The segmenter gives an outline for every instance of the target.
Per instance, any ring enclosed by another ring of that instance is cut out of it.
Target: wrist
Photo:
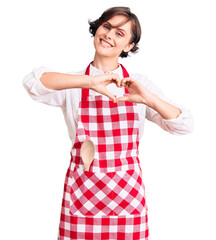
[[[154,108],[155,105],[157,100],[157,95],[153,94],[154,93],[149,92],[147,96],[146,94],[145,98],[144,96],[143,99],[142,103],[148,106],[149,107]]]
[[[84,79],[83,79],[81,88],[86,88],[90,89],[92,85],[92,76],[86,75],[84,75]]]

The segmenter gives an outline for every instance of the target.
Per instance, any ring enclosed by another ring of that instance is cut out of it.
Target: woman
[[[115,7],[106,10],[97,21],[90,22],[90,32],[94,37],[95,54],[94,59],[87,68],[79,72],[59,73],[45,67],[36,68],[23,79],[23,85],[34,100],[47,104],[61,107],[64,114],[70,137],[72,141],[71,158],[70,164],[66,174],[59,230],[58,240],[79,239],[149,239],[148,216],[148,209],[145,197],[145,189],[142,179],[142,172],[139,159],[139,141],[143,133],[145,117],[170,133],[180,135],[192,132],[193,128],[193,121],[190,111],[183,107],[173,103],[163,95],[162,91],[149,80],[145,75],[128,73],[122,64],[118,63],[119,57],[127,57],[129,52],[136,53],[141,35],[141,29],[140,24],[135,14],[131,13],[130,9],[126,7]],[[86,168],[84,157],[89,157],[90,165]],[[80,148],[89,141],[93,144],[88,147]]]

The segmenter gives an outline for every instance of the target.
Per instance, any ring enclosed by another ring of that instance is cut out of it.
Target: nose
[[[112,39],[112,35],[114,34],[114,29],[112,29],[108,31],[105,33],[106,38],[108,39]]]
[[[105,35],[106,39],[111,39],[111,35],[110,32],[107,32]]]

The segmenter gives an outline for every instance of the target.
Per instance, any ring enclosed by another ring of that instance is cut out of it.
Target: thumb
[[[116,102],[128,101],[129,99],[129,97],[127,96],[122,96],[124,97],[120,97],[116,99]]]

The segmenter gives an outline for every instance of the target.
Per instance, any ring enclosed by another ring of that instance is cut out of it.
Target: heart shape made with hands
[[[117,86],[116,87],[120,88],[125,87],[128,91],[130,95],[130,93],[129,88],[131,83],[134,81],[133,79],[129,77],[121,79],[121,81],[118,77],[118,79],[114,77],[114,78],[110,80],[110,81],[107,85],[111,84],[109,83],[113,83]],[[115,103],[119,101],[124,101],[128,100],[128,93],[127,95],[126,93],[127,96],[122,96],[116,99],[115,94],[114,96],[111,92],[110,93],[106,87],[105,94],[105,95],[112,99]],[[107,75],[112,76],[113,74],[113,72],[109,71],[104,74]],[[125,93],[123,94],[125,95]]]
[[[115,103],[119,101],[127,101],[129,100],[130,90],[132,90],[128,88],[130,88],[130,83],[126,82],[126,79],[122,79],[121,83],[120,81],[120,86],[118,86],[118,83],[115,83],[116,87],[119,88],[123,88],[123,92],[122,95],[121,95],[117,97],[117,95],[114,95],[115,99],[114,100]],[[126,92],[124,88],[125,88],[129,91]]]
[[[120,101],[128,101],[137,102],[141,101],[141,96],[139,96],[137,95],[141,93],[140,89],[141,85],[136,81],[133,79],[129,77],[125,77],[127,78],[124,78],[119,81],[115,79],[111,80],[110,83],[115,83],[116,87],[121,88],[123,87],[127,89],[129,93],[124,93],[124,95],[119,97],[116,100],[116,96],[109,92],[107,88],[106,91],[106,95],[112,99],[114,103],[116,103]]]
[[[110,98],[115,103],[119,102],[120,101],[126,101],[138,103],[146,103],[145,98],[150,96],[151,93],[145,88],[142,84],[130,77],[125,77],[127,78],[120,79],[118,74],[115,74],[111,72],[107,72],[106,74],[93,76],[95,77],[92,83],[93,85],[92,89],[99,93],[104,95]],[[128,90],[128,93],[124,94],[123,96],[119,97],[116,100],[116,96],[111,92],[107,89],[107,85],[111,84],[109,83],[114,83],[116,86],[121,88],[124,87]]]

